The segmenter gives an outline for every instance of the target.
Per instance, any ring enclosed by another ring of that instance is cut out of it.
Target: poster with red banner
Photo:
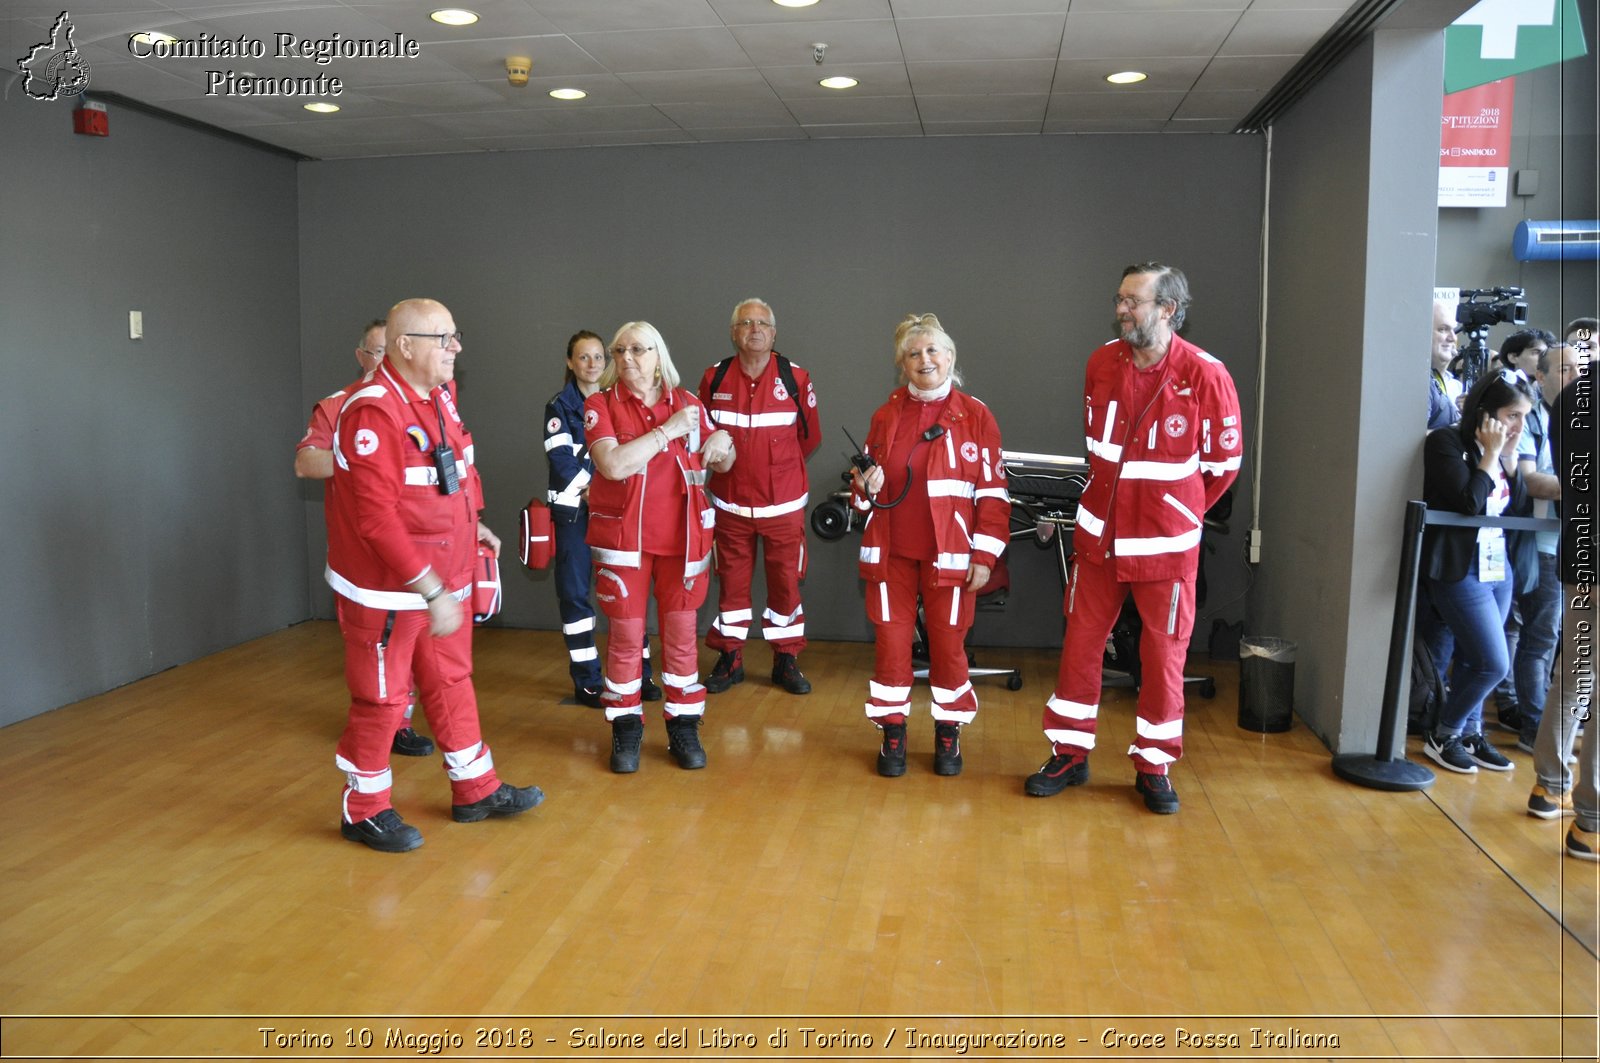
[[[1505,78],[1443,96],[1438,201],[1439,207],[1505,207],[1510,168],[1510,145],[1516,78]]]

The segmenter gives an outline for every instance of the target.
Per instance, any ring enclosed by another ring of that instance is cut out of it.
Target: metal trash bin
[[[1298,646],[1292,641],[1276,638],[1250,636],[1242,638],[1239,645],[1240,675],[1238,724],[1243,729],[1263,733],[1275,733],[1289,730],[1293,722],[1294,664]]]

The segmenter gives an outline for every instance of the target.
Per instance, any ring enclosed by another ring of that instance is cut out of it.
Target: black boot
[[[735,650],[722,652],[704,683],[708,693],[723,693],[733,685],[743,682],[745,678],[741,651]]]
[[[611,770],[615,773],[632,773],[638,771],[643,731],[642,716],[631,714],[612,720],[613,748],[610,761]]]
[[[699,738],[698,731],[701,720],[699,716],[680,716],[669,719],[666,724],[669,741],[669,751],[680,767],[687,770],[703,768],[706,764],[706,755]]]
[[[937,722],[936,727],[936,742],[933,763],[935,774],[942,776],[954,776],[960,774],[962,769],[962,760],[959,741],[960,724],[952,722]]]
[[[882,724],[883,740],[877,760],[877,770],[880,775],[886,777],[898,777],[904,775],[906,768],[906,724]]]
[[[775,657],[772,676],[773,683],[792,694],[801,695],[811,693],[812,685],[799,670],[795,655],[779,652]]]

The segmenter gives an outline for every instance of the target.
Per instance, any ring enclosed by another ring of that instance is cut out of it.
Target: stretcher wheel
[[[1011,673],[1006,682],[1006,688],[1011,691],[1016,691],[1021,689],[1022,685],[1022,679],[1019,671],[1015,671]]]
[[[1200,686],[1199,691],[1203,699],[1211,699],[1215,697],[1217,691],[1216,684],[1214,679],[1207,678]]]
[[[824,541],[835,541],[843,537],[849,529],[849,512],[844,504],[836,500],[830,500],[817,506],[812,512],[810,520],[812,530]]]

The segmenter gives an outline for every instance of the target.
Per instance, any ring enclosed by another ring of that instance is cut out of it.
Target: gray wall
[[[562,151],[305,164],[300,179],[303,405],[349,380],[359,325],[404,295],[431,295],[446,301],[467,336],[460,368],[465,415],[476,436],[487,487],[488,521],[503,537],[514,532],[517,510],[547,483],[540,436],[543,404],[559,388],[565,339],[582,326],[609,336],[625,320],[643,318],[658,324],[691,387],[705,366],[729,353],[727,324],[734,302],[753,293],[773,302],[779,325],[777,347],[812,371],[821,399],[825,443],[809,464],[814,497],[834,486],[847,463],[842,424],[861,439],[871,413],[896,383],[891,354],[892,328],[906,312],[936,311],[956,340],[967,387],[996,411],[1008,449],[1082,455],[1081,384],[1088,353],[1111,335],[1110,299],[1125,264],[1150,258],[1172,262],[1189,272],[1197,298],[1185,333],[1227,362],[1247,403],[1253,393],[1257,311],[1261,139],[1256,137],[1195,135],[837,141]],[[1052,555],[1021,541],[1013,552],[1013,594],[1005,613],[983,617],[973,639],[981,644],[1046,646],[1060,644],[1060,593]],[[866,639],[852,537],[833,544],[814,541],[807,591],[809,635],[830,639]],[[505,624],[547,628],[559,624],[550,580],[509,565]],[[1211,561],[1211,601],[1237,620],[1243,613],[1242,529],[1234,530]],[[322,547],[319,505],[308,522],[314,556]]]
[[[37,102],[13,90],[0,105],[0,363],[7,371],[0,428],[0,525],[6,605],[0,625],[6,680],[0,691],[0,724],[13,722],[302,620],[307,614],[303,509],[287,469],[285,427],[303,418],[298,343],[294,163],[114,107],[108,139],[73,135],[69,101]],[[128,339],[128,310],[144,310],[146,339]]]
[[[1530,197],[1508,195],[1505,208],[1447,208],[1440,210],[1438,284],[1471,288],[1514,286],[1526,288],[1530,323],[1560,333],[1566,322],[1577,316],[1593,316],[1600,307],[1600,283],[1597,279],[1597,261],[1517,263],[1512,252],[1512,237],[1519,221],[1600,218],[1597,196],[1597,30],[1595,5],[1580,5],[1589,55],[1518,76],[1512,132],[1512,171],[1537,170],[1540,176],[1538,192]],[[1488,344],[1495,349],[1514,326],[1500,324],[1491,331]]]
[[[1336,753],[1374,749],[1395,592],[1403,502],[1420,491],[1420,456],[1426,418],[1424,381],[1436,239],[1436,175],[1443,47],[1439,33],[1420,30],[1381,30],[1355,51],[1275,126],[1272,139],[1266,452],[1262,465],[1262,561],[1251,597],[1250,628],[1297,642],[1296,710]]]

